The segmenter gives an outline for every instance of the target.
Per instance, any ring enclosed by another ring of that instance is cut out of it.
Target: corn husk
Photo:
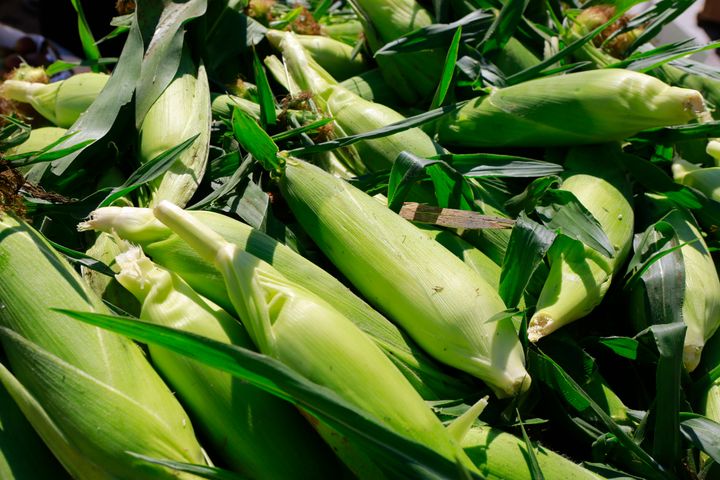
[[[196,478],[189,474],[181,474],[133,460],[127,452],[188,463],[204,464],[204,460],[189,420],[172,394],[152,369],[139,348],[126,338],[80,323],[50,309],[55,308],[109,313],[103,303],[85,286],[80,278],[36,231],[10,214],[0,214],[0,270],[3,280],[0,284],[0,337],[13,372],[0,364],[0,379],[43,440],[73,477],[83,479],[123,478],[144,479],[171,478]]]
[[[351,5],[356,12],[363,26],[365,37],[371,50],[375,52],[387,43],[413,31],[433,24],[432,15],[415,0],[351,0]],[[387,83],[405,103],[412,104],[429,99],[438,85],[445,55],[441,49],[435,49],[426,51],[376,56],[375,59]]]
[[[616,271],[623,263],[631,247],[634,219],[634,213],[628,192],[629,188],[617,165],[613,164],[617,154],[610,148],[599,147],[577,148],[569,154],[568,162],[572,173],[564,180],[561,189],[572,192],[583,206],[594,216],[615,249],[615,256],[610,258],[574,239],[564,236],[558,237],[547,253],[550,264],[550,270],[537,302],[536,309],[528,325],[528,338],[534,342],[563,326],[587,315],[600,303],[608,289]]]
[[[695,165],[677,157],[673,162],[672,171],[675,182],[697,189],[711,199],[720,202],[720,167],[711,167],[703,168]]]
[[[214,451],[234,470],[251,478],[330,478],[338,474],[330,452],[292,405],[225,373],[151,344],[148,348],[154,364],[171,385],[196,419],[206,438],[210,439]],[[197,294],[177,275],[156,265],[147,258],[138,247],[132,247],[116,257],[121,270],[116,277],[142,304],[140,318],[156,324],[178,329],[218,341],[255,349],[241,324],[226,312]]]
[[[341,81],[358,74],[362,73],[366,68],[366,64],[362,54],[358,54],[353,57],[353,47],[328,37],[313,35],[302,35],[298,34],[296,37],[300,43],[309,53],[314,60],[334,78]]]
[[[283,53],[287,74],[301,91],[309,91],[315,95],[314,99],[325,112],[334,119],[335,134],[339,137],[368,132],[405,119],[402,115],[386,106],[366,100],[339,85],[330,75],[311,60],[293,34],[288,33],[276,36],[275,42]],[[436,145],[428,135],[418,128],[412,128],[393,135],[377,139],[361,141],[349,148],[345,161],[359,174],[366,169],[370,171],[389,169],[401,151],[408,151],[419,156],[432,156],[442,152],[441,148]]]
[[[5,387],[0,382],[0,430],[2,434],[0,438],[0,478],[7,480],[24,480],[34,478],[49,478],[65,480],[71,478],[44,444],[25,417]]]
[[[496,290],[457,258],[418,229],[359,190],[311,165],[296,159],[288,159],[280,184],[283,196],[298,220],[322,251],[365,297],[404,329],[417,343],[438,360],[482,379],[500,396],[518,395],[529,387],[530,379],[524,367],[524,355],[510,318],[492,318],[505,311],[505,307]]]
[[[192,246],[205,259],[213,262],[222,273],[231,299],[253,341],[261,352],[281,361],[314,382],[329,388],[346,400],[357,406],[397,433],[422,444],[453,461],[458,460],[469,468],[473,467],[438,419],[399,371],[363,331],[322,299],[304,288],[300,283],[289,280],[271,266],[227,241],[169,202],[164,202],[154,209],[155,216]]]
[[[151,206],[165,200],[184,206],[194,194],[203,176],[208,158],[211,115],[211,107],[208,81],[204,66],[195,67],[187,52],[182,57],[181,63],[176,76],[150,108],[140,126],[139,153],[140,162],[145,163],[199,133],[195,141],[182,153],[170,169],[150,184],[151,193],[144,203]]]
[[[269,263],[289,279],[303,284],[306,288],[324,299],[368,334],[398,367],[425,399],[456,398],[467,392],[466,380],[458,378],[458,372],[445,372],[394,325],[368,305],[332,276],[286,246],[247,225],[220,214],[203,211],[190,211],[192,215],[229,241],[240,246],[253,255]],[[179,275],[196,291],[228,311],[234,310],[220,274],[212,264],[204,260],[174,233],[156,219],[149,209],[108,207],[99,209],[92,213],[90,220],[81,225],[83,229],[111,232],[141,247],[155,262]]]
[[[604,69],[541,78],[493,91],[486,95],[473,100],[440,121],[439,136],[441,144],[468,147],[537,147],[578,145],[616,141],[621,140],[642,130],[656,127],[685,124],[706,112],[702,96],[695,90],[672,87],[653,77],[632,71],[619,69]]]
[[[42,83],[35,83],[17,80],[7,80],[0,87],[0,96],[12,100],[29,104],[41,115],[58,127],[69,128],[99,95],[110,77],[105,74],[88,72],[77,74],[67,79],[48,84]]]
[[[483,477],[489,480],[531,480],[535,478],[529,464],[527,446],[524,440],[495,428],[484,426],[479,426],[472,428],[462,441],[463,448],[480,470]],[[534,444],[536,458],[545,479],[574,479],[601,480],[601,477],[578,465],[547,448]]]

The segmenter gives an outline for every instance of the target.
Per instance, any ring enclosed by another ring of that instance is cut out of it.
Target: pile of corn
[[[66,80],[49,81],[46,72],[24,66],[0,84],[0,321],[0,479],[101,479],[488,478],[493,479],[720,478],[720,282],[716,260],[720,215],[719,70],[686,58],[700,47],[654,44],[656,35],[682,7],[663,1],[634,18],[622,15],[634,2],[584,7],[574,2],[355,0],[292,5],[269,1],[190,0],[180,3],[139,0],[134,11],[112,21],[127,43],[117,62],[97,57],[97,43],[78,8],[80,32],[88,57]],[[57,64],[50,73],[74,67]]]

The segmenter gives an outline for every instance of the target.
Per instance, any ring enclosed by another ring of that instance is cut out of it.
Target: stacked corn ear
[[[207,75],[203,66],[196,67],[187,51],[183,53],[176,76],[149,109],[142,122],[139,132],[139,159],[141,163],[146,163],[197,134],[195,141],[182,153],[168,170],[149,184],[149,192],[140,199],[141,203],[150,206],[166,199],[183,206],[188,202],[197,189],[204,174],[208,158],[211,116],[210,94]],[[87,253],[109,265],[121,250],[108,235],[100,235]],[[113,288],[110,283],[111,278],[84,268],[83,275],[98,294],[103,295],[108,288]],[[120,302],[124,307],[127,302]],[[123,294],[115,291],[118,296]]]
[[[292,405],[228,374],[151,344],[148,348],[154,364],[177,393],[201,427],[204,434],[211,442],[214,451],[234,470],[251,478],[331,478],[338,475],[330,452]],[[156,324],[178,329],[245,348],[255,349],[241,324],[225,311],[198,295],[177,275],[156,265],[146,257],[138,247],[131,247],[116,258],[121,271],[115,276],[142,304],[140,318]]]
[[[537,56],[514,37],[511,37],[503,48],[498,52],[494,62],[499,69],[507,76],[518,73],[526,69],[531,68],[539,64],[540,60]]]
[[[566,166],[570,172],[560,188],[573,193],[578,200],[596,219],[615,250],[614,256],[610,258],[577,240],[559,235],[547,253],[550,269],[537,302],[535,311],[528,324],[528,338],[534,342],[560,328],[588,314],[600,303],[608,289],[615,273],[623,263],[631,247],[634,222],[634,212],[630,202],[629,187],[620,168],[618,156],[613,147],[598,146],[572,149],[568,155]]]
[[[720,167],[707,167],[705,168],[695,165],[680,158],[676,158],[673,163],[672,169],[673,177],[676,182],[698,190],[709,198],[716,201],[720,202]]]
[[[720,280],[712,258],[705,242],[695,221],[689,213],[675,208],[661,219],[670,224],[676,232],[678,242],[683,245],[680,250],[683,260],[685,276],[685,284],[681,314],[687,327],[684,344],[683,357],[683,365],[688,372],[692,372],[700,362],[703,347],[720,325]]]
[[[606,69],[574,73],[532,80],[508,87],[493,90],[488,94],[473,100],[440,121],[439,137],[442,144],[470,147],[540,147],[590,144],[621,140],[642,130],[655,127],[684,124],[706,113],[703,99],[700,93],[694,90],[670,86],[649,75],[621,69]]]
[[[41,127],[32,129],[27,140],[21,144],[9,150],[7,155],[25,155],[43,150],[59,140],[67,133],[66,129],[58,127]],[[24,175],[27,181],[35,184],[39,183],[47,167],[45,163],[25,166],[18,168],[18,171]]]
[[[302,284],[309,290],[322,298],[366,332],[396,365],[425,399],[455,398],[467,394],[469,390],[464,379],[455,372],[445,372],[394,325],[374,310],[335,278],[286,246],[247,225],[220,214],[204,211],[190,211],[194,217],[229,241],[271,265],[287,278]],[[219,271],[209,262],[202,258],[182,240],[154,217],[151,210],[138,208],[106,207],[93,212],[89,221],[82,224],[81,228],[114,233],[124,239],[140,246],[156,263],[180,276],[196,291],[228,311],[233,311],[233,307]]]
[[[288,74],[301,89],[315,94],[328,115],[334,119],[335,132],[337,136],[345,136],[368,132],[405,119],[402,115],[384,105],[368,101],[337,84],[328,73],[312,63],[301,45],[292,33],[278,34],[269,36],[282,52]],[[405,150],[419,156],[432,156],[442,152],[441,148],[434,143],[430,137],[418,128],[414,128],[378,139],[362,141],[351,147],[351,166],[358,174],[365,169],[372,171],[389,169],[399,154]]]
[[[348,78],[361,73],[366,69],[366,64],[361,53],[353,56],[353,47],[341,42],[328,37],[316,35],[303,35],[299,34],[295,36],[299,42],[309,53],[314,60],[334,78],[342,81]]]
[[[340,82],[340,86],[348,90],[366,100],[392,107],[396,106],[397,100],[395,95],[385,81],[379,69],[372,69],[355,76],[346,79]]]
[[[3,279],[0,285],[0,337],[12,371],[0,365],[0,379],[43,440],[75,479],[127,478],[140,479],[175,478],[196,478],[189,474],[181,474],[132,459],[128,452],[187,463],[204,464],[204,459],[189,420],[175,398],[148,363],[140,348],[126,338],[75,321],[51,308],[108,313],[102,302],[83,283],[81,279],[36,231],[10,214],[1,214],[0,219],[0,273]]]
[[[512,396],[525,392],[531,383],[524,366],[524,353],[510,319],[502,316],[506,308],[495,289],[460,260],[417,228],[350,184],[298,159],[288,159],[280,184],[283,195],[299,222],[325,254],[365,297],[404,329],[417,343],[438,360],[482,379],[500,396]]]
[[[58,127],[69,128],[99,95],[110,77],[105,74],[88,72],[74,75],[67,79],[48,84],[14,80],[5,81],[0,87],[0,97],[29,104],[41,115]]]
[[[683,58],[682,62],[690,69],[680,68],[669,63],[663,64],[649,73],[672,85],[696,90],[702,94],[705,99],[716,113],[720,103],[720,81],[706,76],[692,73],[693,60]],[[591,61],[598,68],[603,68],[616,63],[624,56],[625,49],[637,38],[640,28],[616,36],[608,45],[598,45],[606,36],[604,32],[594,38],[592,42],[584,44],[574,55],[577,59]],[[573,21],[571,27],[565,29],[565,39],[569,43],[586,35],[596,28],[608,22],[616,14],[616,7],[612,5],[597,5],[584,9]]]
[[[182,153],[174,164],[160,177],[151,183],[150,187],[152,191],[146,203],[150,207],[164,200],[168,200],[176,204],[184,206],[194,194],[204,174],[208,158],[211,117],[211,106],[208,79],[203,65],[196,67],[186,51],[182,57],[176,76],[150,108],[144,118],[140,127],[139,153],[140,163],[146,163],[197,134],[194,142]]]
[[[477,426],[470,429],[469,433],[463,439],[462,444],[465,451],[480,469],[483,478],[490,480],[531,480],[537,477],[531,469],[528,459],[527,444],[521,439],[497,429],[486,426]],[[535,445],[534,453],[544,477],[548,479],[569,479],[600,480],[601,477],[558,454],[546,448]]]
[[[375,52],[387,43],[413,31],[433,24],[432,15],[415,0],[351,0],[351,4],[363,25],[365,36],[371,50]],[[409,104],[416,104],[421,101],[429,100],[437,86],[444,61],[445,53],[438,49],[434,50],[396,54],[388,56],[382,55],[374,57],[387,83],[403,101]]]
[[[348,319],[321,298],[303,287],[301,283],[290,280],[270,265],[227,241],[185,212],[168,202],[163,202],[153,210],[155,215],[208,261],[212,261],[222,273],[231,299],[253,341],[261,352],[286,364],[311,380],[332,390],[346,400],[357,406],[397,433],[424,445],[452,461],[458,461],[471,470],[476,469],[445,430],[442,424],[410,384],[370,338]]]
[[[0,478],[7,480],[24,480],[34,478],[49,478],[66,480],[70,478],[66,472],[43,443],[16,404],[5,387],[0,384],[0,430],[2,434],[0,438]],[[5,359],[0,357],[4,364]]]

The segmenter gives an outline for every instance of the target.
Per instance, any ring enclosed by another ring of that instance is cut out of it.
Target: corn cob
[[[605,69],[540,78],[505,88],[493,90],[490,94],[472,100],[457,111],[440,121],[439,137],[442,144],[470,147],[486,147],[580,145],[621,140],[642,130],[655,127],[684,124],[705,113],[703,98],[697,91],[670,86],[653,77],[628,70]]]
[[[47,147],[63,137],[66,133],[65,128],[53,127],[41,127],[31,129],[29,138],[25,142],[7,151],[8,155],[14,155],[27,154],[41,150]],[[29,182],[38,183],[47,167],[47,164],[41,163],[42,164],[30,165],[17,168],[26,178]]]
[[[577,148],[570,152],[567,163],[572,173],[563,183],[561,189],[572,192],[584,207],[595,217],[615,249],[615,257],[609,258],[576,240],[564,236],[558,237],[548,252],[550,270],[536,305],[536,310],[528,324],[528,338],[534,342],[563,326],[585,316],[599,304],[607,291],[614,274],[624,261],[631,247],[634,217],[632,206],[629,201],[628,188],[621,172],[613,163],[617,154],[609,149],[601,147]]]
[[[126,478],[141,479],[174,478],[196,478],[190,474],[177,475],[162,468],[131,461],[127,451],[189,463],[205,463],[187,417],[173,396],[147,362],[141,350],[128,339],[79,323],[49,309],[60,308],[108,313],[102,303],[36,231],[10,214],[1,214],[0,219],[0,270],[3,280],[0,284],[0,334],[13,374],[0,364],[0,379],[43,439],[73,477],[83,479]]]
[[[329,478],[338,474],[333,471],[332,455],[315,435],[310,426],[291,405],[225,373],[151,344],[149,350],[154,364],[178,393],[181,399],[198,420],[206,436],[227,464],[239,472],[252,478]],[[116,257],[121,269],[116,279],[142,303],[141,319],[154,323],[180,329],[219,341],[253,349],[252,342],[240,324],[226,312],[198,295],[178,276],[153,264],[138,247],[133,247]]]
[[[445,373],[396,327],[349,290],[332,276],[286,246],[247,225],[220,214],[201,211],[190,211],[192,215],[229,241],[244,248],[253,255],[267,262],[291,280],[302,283],[306,288],[327,301],[336,309],[370,335],[378,345],[398,367],[425,399],[456,398],[467,391],[463,382],[455,378],[457,372]],[[81,229],[92,229],[115,233],[122,238],[139,245],[155,262],[179,275],[196,291],[228,311],[234,311],[220,274],[211,263],[204,261],[190,247],[156,219],[149,209],[109,207],[94,211],[89,221],[81,224]]]
[[[9,80],[0,85],[0,96],[12,100],[30,104],[38,113],[57,126],[63,128],[69,128],[91,104],[100,93],[109,78],[107,74],[93,73],[81,73],[64,80],[48,84],[27,82],[16,80]]]
[[[378,347],[355,325],[326,302],[297,283],[286,278],[271,266],[232,244],[169,202],[163,202],[153,210],[155,215],[208,261],[212,261],[222,273],[231,299],[253,341],[261,352],[279,360],[318,384],[328,387],[348,401],[359,407],[396,432],[421,443],[452,461],[459,461],[467,468],[474,470],[473,466],[422,399]]]
[[[416,342],[438,360],[482,379],[500,396],[518,395],[529,387],[530,379],[524,367],[524,355],[510,318],[490,319],[506,309],[496,290],[454,256],[415,227],[361,191],[311,165],[296,159],[288,159],[280,184],[283,196],[300,223],[327,256],[360,292],[406,330]],[[353,252],[364,252],[361,256]]]
[[[184,151],[170,169],[151,184],[151,193],[146,205],[152,206],[166,199],[183,206],[187,203],[195,192],[203,176],[208,158],[211,115],[210,95],[207,77],[204,66],[195,67],[187,52],[182,57],[180,66],[175,78],[150,108],[140,126],[139,155],[141,163],[148,162],[160,154],[176,146],[196,134],[200,134],[190,147]]]
[[[473,427],[463,440],[462,444],[465,451],[480,469],[483,477],[489,480],[530,480],[535,478],[529,464],[526,443],[521,439],[497,429],[486,426]],[[601,477],[548,449],[535,445],[535,454],[544,477],[549,480],[572,479],[601,480]]]

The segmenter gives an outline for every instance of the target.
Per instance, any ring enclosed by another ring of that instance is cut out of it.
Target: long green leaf
[[[496,19],[487,31],[482,42],[482,51],[483,55],[498,51],[502,49],[515,32],[529,3],[529,0],[508,0],[503,3],[503,7]]]
[[[262,123],[265,128],[269,125],[276,125],[277,119],[274,100],[270,85],[263,66],[255,50],[253,48],[253,70],[257,87],[260,107],[261,119]]]
[[[506,177],[525,178],[542,177],[550,175],[555,175],[563,171],[563,167],[558,164],[524,157],[509,155],[480,153],[476,154],[443,154],[432,158],[443,160],[447,162],[466,177]]]
[[[185,35],[185,23],[204,14],[207,8],[207,0],[187,0],[180,2],[168,1],[156,2],[140,2],[140,6],[147,5],[146,9],[139,8],[136,12],[146,46],[146,51],[142,64],[140,75],[136,78],[135,111],[135,124],[138,129],[143,121],[149,109],[171,82],[175,76],[180,65]]]
[[[127,452],[129,456],[133,457],[142,461],[157,465],[160,465],[172,470],[179,472],[189,473],[195,476],[211,480],[244,480],[246,477],[233,472],[214,467],[210,467],[202,465],[189,464],[170,460],[153,458],[148,456],[132,452]]]
[[[96,62],[100,58],[100,52],[93,35],[91,31],[83,10],[81,0],[71,0],[71,3],[77,14],[78,30],[82,46],[84,53],[88,60]],[[97,62],[91,67],[94,72],[98,72],[99,68]]]
[[[480,40],[492,23],[494,16],[486,11],[479,9],[452,23],[446,24],[433,24],[414,31],[387,43],[374,54],[377,55],[388,55],[437,48],[448,48],[458,29],[462,28],[461,37],[463,44],[473,43]]]
[[[232,122],[233,135],[240,145],[262,164],[265,169],[271,171],[277,171],[280,167],[280,162],[278,158],[278,147],[265,131],[257,123],[254,119],[237,107],[233,107]]]
[[[682,412],[680,415],[680,431],[686,440],[708,455],[716,462],[720,463],[720,424],[705,417],[693,413]]]
[[[458,27],[447,53],[444,64],[440,81],[432,100],[430,110],[432,110],[442,105],[444,102],[452,81],[456,63],[457,61],[462,31],[462,27]]]
[[[535,208],[545,226],[552,229],[560,229],[562,234],[575,239],[611,258],[615,255],[615,249],[600,225],[590,212],[583,206],[571,192],[562,190],[547,190]]]
[[[129,318],[85,312],[57,310],[75,319],[128,336],[136,340],[160,345],[170,350],[231,374],[270,393],[293,403],[360,445],[375,458],[382,460],[378,464],[393,478],[455,478],[459,472],[457,466],[434,452],[391,431],[331,391],[308,380],[280,362],[252,351],[195,335]],[[477,478],[468,472],[469,478]]]

